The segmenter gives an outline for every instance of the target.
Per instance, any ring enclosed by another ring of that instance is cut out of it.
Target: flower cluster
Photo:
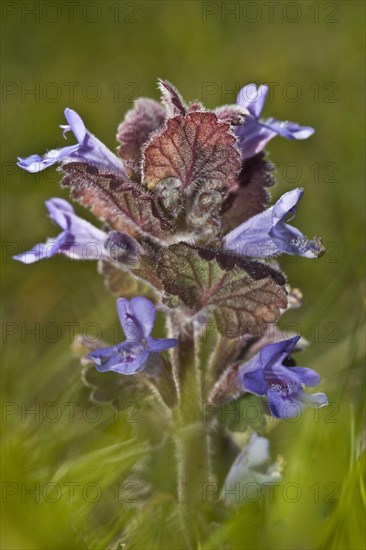
[[[39,155],[19,159],[18,166],[30,172],[39,172],[57,163],[63,175],[62,186],[70,190],[72,198],[90,209],[104,225],[98,228],[78,216],[66,200],[54,197],[46,202],[50,217],[62,230],[60,234],[16,256],[16,260],[29,264],[61,253],[73,259],[98,260],[107,282],[132,278],[142,283],[152,301],[140,295],[127,300],[116,284],[117,312],[127,340],[111,347],[96,346],[87,356],[100,372],[111,371],[129,376],[150,369],[149,357],[169,349],[188,346],[184,337],[188,325],[203,326],[212,320],[228,348],[207,379],[219,385],[227,400],[247,391],[268,398],[269,412],[277,418],[289,418],[308,405],[324,406],[328,400],[323,393],[308,395],[303,387],[318,385],[320,377],[308,368],[285,365],[285,361],[295,349],[298,338],[272,343],[259,344],[268,327],[274,324],[289,305],[289,288],[282,272],[272,259],[282,253],[310,258],[320,257],[324,250],[320,238],[310,239],[289,223],[305,190],[299,188],[285,193],[270,207],[268,187],[274,184],[272,167],[263,150],[267,143],[276,136],[292,139],[307,139],[314,131],[312,127],[260,117],[269,87],[250,84],[241,90],[235,105],[228,105],[209,111],[198,101],[186,104],[176,89],[167,81],[159,81],[162,102],[139,98],[118,128],[117,137],[119,144],[116,155],[87,130],[80,116],[70,108],[65,110],[66,125],[62,125],[63,133],[73,132],[77,143]],[[156,305],[167,317],[170,333],[168,339],[151,337],[156,315]],[[249,340],[258,344],[256,355],[242,359]],[[226,391],[219,374],[230,371],[232,395]],[[165,374],[179,383],[180,377],[171,366]]]
[[[140,296],[132,299],[131,302],[121,297],[117,302],[117,309],[120,322],[126,337],[125,341],[113,347],[97,349],[87,355],[95,364],[99,372],[112,371],[124,374],[134,374],[144,369],[149,354],[163,351],[178,345],[177,339],[167,338],[157,339],[150,336],[155,322],[156,312],[153,303],[149,300]]]
[[[285,360],[289,357],[301,337],[296,336],[287,340],[267,345],[257,354],[245,364],[239,368],[236,381],[245,390],[258,395],[266,395],[268,399],[269,409],[273,416],[279,418],[289,418],[297,416],[305,406],[310,405],[322,406],[327,404],[327,399],[325,393],[306,394],[303,389],[306,386],[317,386],[320,382],[320,376],[312,369],[294,366],[290,367],[284,365]]]

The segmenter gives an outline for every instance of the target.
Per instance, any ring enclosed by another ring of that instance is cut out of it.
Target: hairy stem
[[[217,335],[216,344],[211,354],[208,365],[206,376],[206,381],[208,392],[210,390],[231,361],[237,352],[238,344],[236,340],[229,340],[218,334]]]
[[[178,469],[178,496],[181,507],[183,525],[188,547],[195,548],[194,535],[198,528],[197,521],[202,503],[202,496],[205,485],[209,480],[208,432],[207,434],[208,425],[203,421],[202,406],[204,397],[198,351],[199,337],[195,330],[193,321],[175,317],[172,321],[172,335],[179,340],[179,346],[173,350],[173,366],[178,396],[176,442]]]

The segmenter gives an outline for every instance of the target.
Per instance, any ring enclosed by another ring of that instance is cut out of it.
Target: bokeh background
[[[364,507],[365,487],[362,483],[363,358],[364,152],[364,3],[357,1],[325,2],[110,1],[96,2],[2,2],[2,249],[3,315],[2,319],[3,455],[2,485],[4,492],[3,549],[106,548],[131,519],[136,518],[130,548],[173,548],[169,527],[164,520],[174,505],[162,491],[142,514],[114,497],[113,483],[123,478],[146,449],[134,440],[132,426],[128,421],[115,422],[111,407],[88,411],[88,394],[81,385],[79,364],[71,352],[72,331],[97,335],[96,323],[103,328],[103,337],[113,342],[116,321],[114,297],[107,292],[93,262],[72,262],[63,257],[29,266],[12,261],[11,255],[57,233],[47,217],[43,200],[53,196],[68,196],[58,185],[59,174],[52,168],[38,176],[20,172],[14,159],[65,144],[58,126],[63,123],[63,109],[68,106],[80,112],[88,128],[113,150],[117,125],[139,95],[157,98],[156,77],[166,78],[176,85],[186,100],[200,99],[209,107],[234,102],[239,87],[249,82],[268,83],[272,89],[263,114],[316,127],[316,134],[304,143],[277,138],[268,145],[270,158],[277,166],[277,185],[273,190],[273,198],[298,185],[306,190],[295,221],[307,236],[321,235],[329,251],[319,260],[284,258],[282,264],[291,284],[304,292],[303,307],[287,314],[281,321],[284,330],[300,332],[311,344],[303,354],[300,363],[317,369],[323,377],[321,391],[326,391],[332,404],[316,418],[311,412],[298,423],[284,422],[271,433],[272,455],[282,454],[287,464],[284,482],[298,484],[301,493],[278,494],[274,503],[262,502],[243,505],[217,523],[201,548],[313,548],[362,549],[365,544]],[[170,464],[163,463],[158,475],[164,479]],[[70,498],[70,482],[75,488],[75,496]]]

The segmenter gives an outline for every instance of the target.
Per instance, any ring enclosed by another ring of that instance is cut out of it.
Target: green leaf
[[[139,265],[135,268],[131,269],[131,272],[137,277],[146,283],[150,285],[155,289],[163,292],[164,288],[158,275],[156,271],[156,258],[153,256],[144,255],[140,257]]]
[[[131,468],[136,461],[147,453],[148,445],[143,446],[132,439],[110,445],[69,459],[64,462],[53,475],[52,480],[55,482],[69,478],[73,476],[78,476],[82,477],[87,472],[93,471],[97,477],[96,478],[101,482],[101,476],[97,474],[110,470],[110,474],[105,476],[104,484],[107,485],[115,475],[117,471],[121,474]]]
[[[142,549],[151,550],[158,550],[171,548],[182,549],[186,547],[178,512],[174,497],[168,493],[156,492],[150,499],[136,510],[134,516],[125,528],[121,541],[122,543],[121,548],[131,548],[131,550],[138,550]]]
[[[244,334],[261,335],[264,331],[268,323],[276,321],[280,315],[280,309],[286,307],[287,303],[286,292],[284,286],[285,280],[281,273],[260,262],[254,262],[238,258],[234,258],[212,251],[194,248],[184,243],[180,243],[171,246],[161,251],[157,272],[167,293],[178,296],[182,303],[197,313],[204,308],[209,308],[213,312],[219,332],[229,338],[235,338]]]

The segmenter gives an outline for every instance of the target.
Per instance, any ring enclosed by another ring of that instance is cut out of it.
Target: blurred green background
[[[91,486],[89,498],[81,493],[86,484],[96,482],[105,489],[126,474],[145,448],[135,442],[130,422],[114,422],[113,411],[107,406],[95,421],[84,417],[89,398],[81,386],[79,365],[70,352],[70,331],[95,335],[95,323],[101,324],[104,337],[113,342],[113,329],[116,325],[115,300],[106,290],[94,263],[72,263],[65,258],[26,266],[11,260],[11,255],[57,233],[45,214],[44,199],[68,195],[58,187],[58,173],[52,168],[39,175],[24,174],[15,166],[15,157],[38,153],[64,144],[58,125],[64,123],[63,110],[67,105],[81,114],[88,128],[113,150],[117,125],[138,96],[158,97],[156,81],[159,76],[174,82],[186,100],[202,99],[209,108],[233,102],[240,85],[269,83],[272,93],[262,114],[316,127],[316,134],[304,143],[277,138],[268,144],[270,158],[277,166],[277,183],[273,198],[298,185],[306,189],[295,223],[308,236],[320,235],[329,249],[320,260],[284,258],[282,264],[291,284],[304,292],[304,307],[286,314],[280,323],[285,330],[298,330],[312,343],[302,355],[300,363],[317,369],[323,377],[322,387],[333,404],[316,422],[310,413],[300,424],[285,422],[273,430],[272,451],[284,456],[288,466],[285,481],[300,483],[303,497],[292,503],[281,497],[273,504],[243,506],[217,524],[210,539],[202,542],[202,548],[363,548],[365,535],[362,511],[366,492],[360,478],[361,427],[363,415],[362,383],[364,195],[364,3],[357,1],[335,2],[241,2],[154,1],[106,2],[2,2],[2,225],[3,359],[2,363],[3,411],[3,483],[5,508],[2,549],[105,548],[135,514],[139,532],[129,548],[174,548],[164,520],[173,503],[161,495],[143,515],[115,501],[113,491],[106,489],[100,499]],[[54,493],[42,497],[42,488],[48,483],[77,483],[74,500]],[[65,403],[80,403],[70,421]],[[40,484],[40,498],[24,493]],[[320,497],[316,500],[314,484],[318,484]],[[35,414],[26,414],[24,407],[33,408]]]

